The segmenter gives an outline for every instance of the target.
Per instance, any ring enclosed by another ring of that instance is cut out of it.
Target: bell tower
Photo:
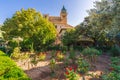
[[[67,24],[67,11],[63,5],[63,9],[62,7],[60,14],[61,19],[64,24]]]

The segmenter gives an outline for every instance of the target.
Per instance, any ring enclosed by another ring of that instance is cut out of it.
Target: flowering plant
[[[66,69],[65,76],[70,80],[79,80],[79,76],[76,71],[73,67],[67,67]]]

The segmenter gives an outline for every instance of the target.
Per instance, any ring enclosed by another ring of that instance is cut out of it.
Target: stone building
[[[63,5],[63,8],[61,9],[60,16],[50,16],[47,14],[44,15],[45,19],[46,18],[55,25],[57,32],[57,38],[55,44],[59,44],[62,42],[60,40],[62,35],[64,35],[65,31],[70,28],[72,28],[74,27],[68,24],[67,23],[67,11]]]

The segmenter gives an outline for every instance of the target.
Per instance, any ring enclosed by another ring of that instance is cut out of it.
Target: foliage
[[[112,47],[111,50],[111,56],[115,57],[116,56],[120,56],[120,47],[116,45]]]
[[[25,71],[23,71],[18,67],[17,66],[14,61],[12,61],[8,56],[7,58],[6,54],[0,51],[0,60],[1,58],[0,63],[0,80],[30,80],[24,72]]]
[[[69,65],[69,57],[67,57],[64,59],[64,63],[66,67],[67,66]]]
[[[30,56],[29,52],[23,52],[20,54],[20,58],[18,59],[26,59],[30,58]]]
[[[71,59],[73,64],[75,63],[76,58],[76,54],[72,46],[71,45],[69,55],[69,59]]]
[[[88,48],[83,49],[82,54],[90,60],[88,61],[95,62],[96,62],[97,58],[97,56],[101,54],[102,53],[98,50],[93,48],[86,47]]]
[[[119,65],[120,63],[120,58],[118,57],[113,57],[111,58],[112,64]]]
[[[102,80],[119,80],[120,78],[120,72],[119,74],[113,71],[113,72],[108,73],[107,75],[103,75],[102,78]]]
[[[36,66],[38,62],[38,61],[35,56],[31,59],[31,63]]]
[[[120,16],[119,12],[120,10],[119,6],[120,8],[119,0],[100,0],[102,1],[98,1],[94,2],[94,8],[89,10],[88,12],[88,16],[84,18],[84,21],[80,24],[76,26],[74,32],[72,33],[73,32],[69,33],[66,33],[69,35],[65,35],[66,41],[66,43],[71,42],[73,42],[73,45],[78,42],[76,41],[79,40],[79,36],[84,36],[90,38],[94,41],[93,45],[94,47],[98,47],[98,48],[100,47],[103,51],[105,47],[109,46],[109,47],[113,46],[116,42],[119,42],[119,34],[120,30],[119,25],[120,27],[119,18],[120,20]],[[116,36],[116,41],[115,39]],[[68,38],[68,42],[67,40]]]
[[[49,45],[47,48],[47,50],[56,50],[67,51],[67,46],[55,45]]]
[[[46,54],[42,52],[39,54],[39,59],[40,61],[44,61],[46,57]]]
[[[56,36],[56,30],[52,23],[50,23],[47,19],[43,18],[43,16],[38,12],[34,9],[30,9],[30,8],[26,10],[22,9],[20,10],[22,11],[16,11],[16,13],[11,17],[13,18],[6,19],[6,22],[5,20],[3,27],[2,25],[2,30],[6,32],[4,35],[5,39],[8,40],[12,40],[12,38],[20,37],[23,38],[24,46],[23,44],[23,46],[20,47],[25,47],[28,49],[30,47],[28,46],[33,44],[33,46],[35,50],[39,50],[41,47],[41,49],[47,45],[51,43],[52,43]],[[27,40],[28,42],[25,42],[24,41]],[[29,42],[30,43],[28,45],[27,43]],[[26,46],[25,45],[26,44]]]
[[[88,47],[84,49],[83,48],[82,54],[86,56],[89,55],[89,56],[96,55],[100,55],[102,53],[100,51],[94,48],[90,48]]]
[[[74,49],[75,50],[77,50],[81,52],[84,48],[84,46],[76,46],[75,44]]]
[[[70,80],[79,80],[80,77],[79,76],[74,70],[71,66],[70,68],[66,68],[65,76]]]
[[[111,60],[112,64],[111,62],[111,66],[115,72],[116,71],[118,73],[120,73],[120,58],[118,57],[112,57]]]
[[[5,52],[6,51],[6,47],[2,46],[0,48],[1,51]]]
[[[88,72],[89,68],[89,63],[86,61],[82,59],[84,58],[79,58],[77,62],[78,66],[78,70],[77,68],[78,73],[82,76],[86,74]]]
[[[64,54],[62,52],[58,51],[56,54],[57,61],[58,60],[60,61],[64,59]]]
[[[56,64],[56,62],[54,58],[53,57],[50,61],[50,68],[53,74],[55,72]]]
[[[112,64],[111,62],[111,66],[110,70],[109,68],[110,72],[103,75],[102,76],[102,80],[119,80],[120,78],[120,58],[118,57],[113,57],[111,58]]]
[[[63,44],[68,46],[74,43],[75,41],[75,37],[74,32],[75,34],[75,29],[68,29],[62,37],[62,40]]]
[[[12,55],[11,53],[11,58],[15,59],[16,60],[20,59],[21,55],[20,51],[20,47],[15,47],[17,48],[14,48]]]
[[[29,56],[29,53],[25,52],[21,52],[20,49],[20,47],[15,47],[17,48],[14,48],[13,52],[10,57],[15,60],[17,60],[22,59],[20,60],[25,59],[29,58],[30,54]]]
[[[54,49],[51,53],[51,58],[55,58],[55,52]]]

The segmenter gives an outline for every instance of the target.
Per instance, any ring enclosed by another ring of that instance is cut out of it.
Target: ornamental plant
[[[46,54],[42,52],[39,54],[39,59],[40,61],[44,61],[46,57]]]
[[[21,54],[20,53],[20,47],[15,47],[17,48],[14,48],[13,52],[10,57],[15,60],[21,59],[20,58]]]
[[[50,68],[52,73],[55,73],[56,63],[55,59],[53,57],[50,61]]]
[[[89,70],[89,66],[88,62],[83,59],[84,58],[79,58],[77,62],[78,66],[77,70],[81,77],[83,77],[83,80],[84,80],[84,76]]]
[[[0,80],[32,80],[29,78],[28,77],[24,72],[23,70],[18,67],[14,61],[9,58],[6,54],[0,51]]]
[[[102,80],[120,80],[120,73],[118,73],[114,71],[111,72],[107,74],[102,75]]]
[[[66,78],[68,78],[70,80],[79,80],[79,76],[75,70],[73,70],[75,69],[71,67],[67,67],[66,70],[65,74]]]
[[[94,62],[96,62],[97,56],[101,54],[102,53],[98,50],[93,48],[86,47],[88,48],[85,48],[82,52],[83,55],[89,59],[89,61]]]
[[[120,80],[120,58],[118,57],[112,57],[111,60],[111,67],[109,69],[110,72],[102,75],[102,80]]]
[[[111,68],[115,69],[113,70],[116,71],[118,73],[120,73],[120,58],[118,57],[112,57],[111,59],[112,65],[111,63]]]
[[[56,54],[56,56],[57,60],[62,61],[64,58],[64,56],[62,52],[58,51]]]
[[[74,62],[75,64],[76,57],[76,53],[74,51],[73,47],[70,47],[69,59],[71,59],[73,64]]]

